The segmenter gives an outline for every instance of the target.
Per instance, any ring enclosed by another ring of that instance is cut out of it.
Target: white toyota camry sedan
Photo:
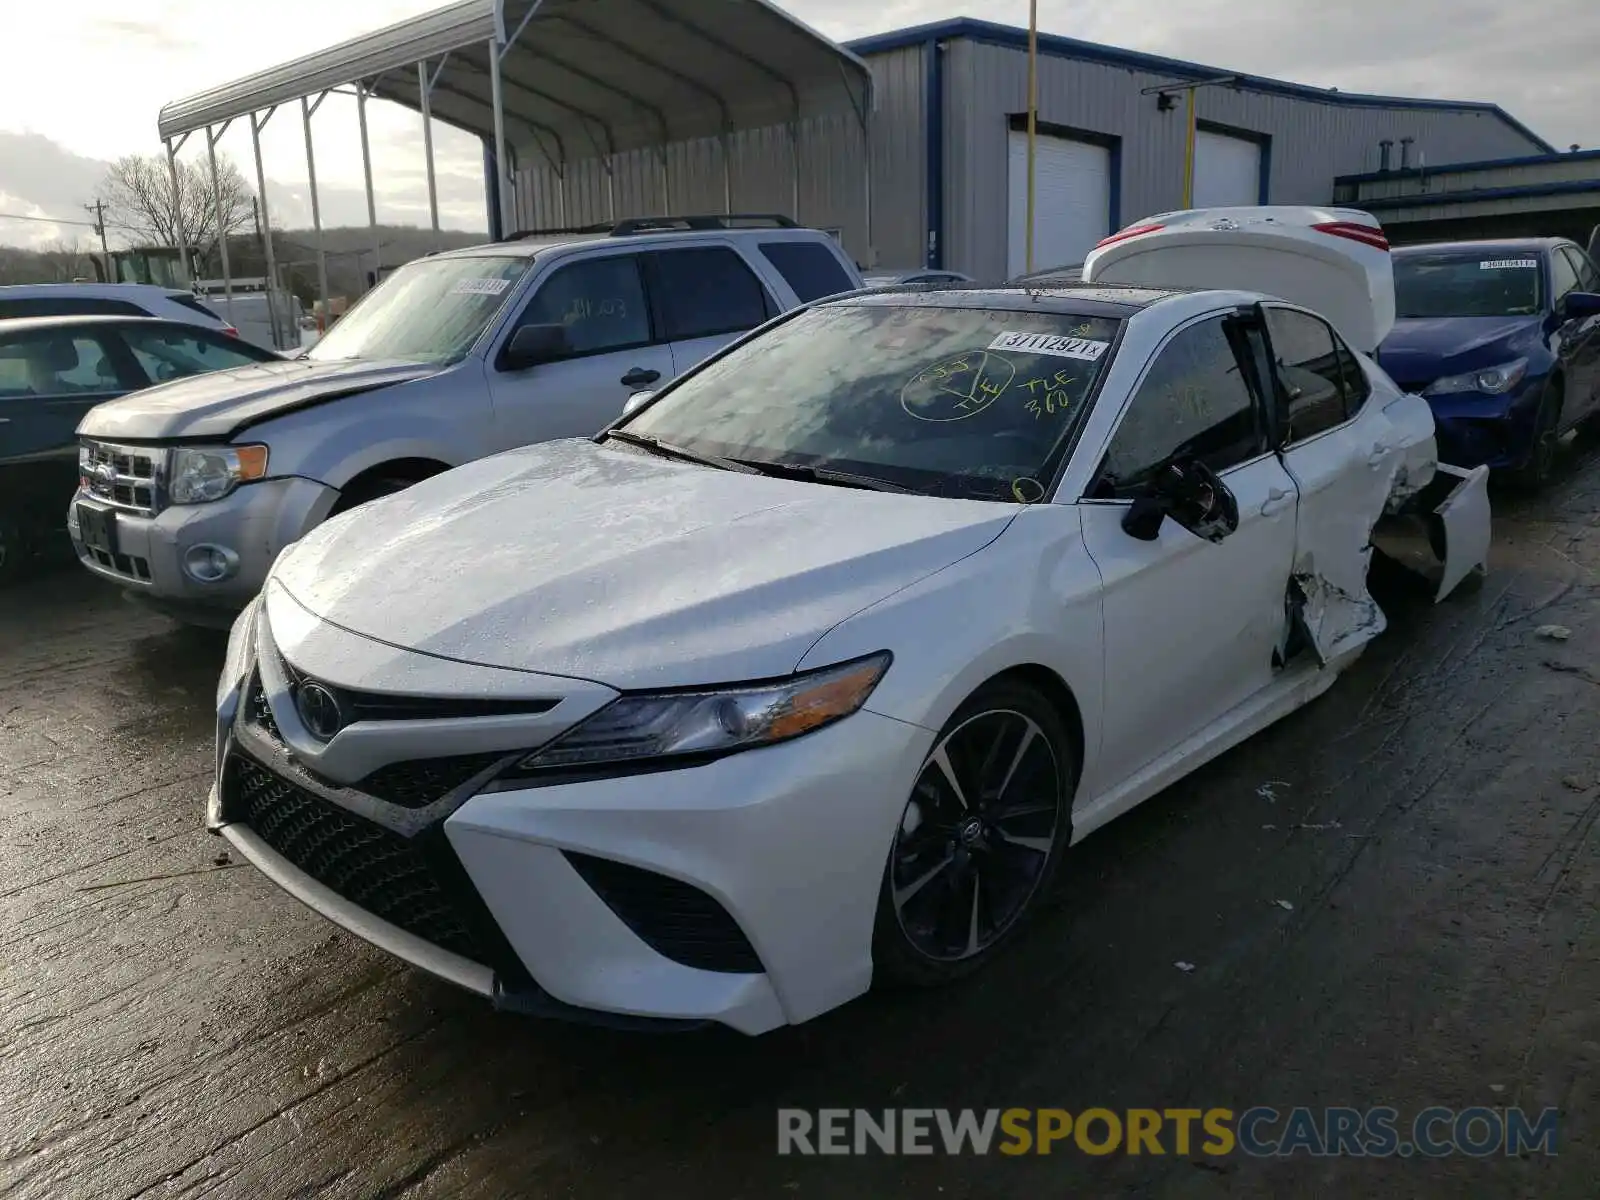
[[[1368,356],[1393,319],[1392,281],[1381,229],[1365,214],[1305,208],[1164,213],[1107,239],[1072,287],[857,292],[786,315],[680,377],[595,438],[534,445],[469,464],[334,520],[286,551],[234,630],[218,692],[217,773],[208,822],[285,890],[360,937],[511,1010],[634,1025],[722,1024],[752,1034],[815,1017],[884,980],[936,984],[981,966],[1018,930],[1078,839],[1324,691],[1385,624],[1365,585],[1375,528],[1409,520],[1428,532],[1439,596],[1484,566],[1489,537],[1485,474],[1438,465],[1428,404],[1399,390]]]

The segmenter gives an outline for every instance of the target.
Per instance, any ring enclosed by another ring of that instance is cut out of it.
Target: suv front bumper
[[[115,554],[91,550],[84,542],[78,516],[79,501],[103,507],[103,502],[79,490],[68,511],[68,529],[77,557],[88,570],[123,588],[130,596],[188,622],[226,628],[239,610],[260,591],[270,567],[282,549],[300,538],[328,515],[338,497],[338,491],[310,479],[292,477],[265,480],[241,486],[223,499],[206,504],[169,506],[153,516],[116,510]],[[185,557],[195,546],[218,546],[236,555],[236,568],[224,578],[205,583],[185,571]]]

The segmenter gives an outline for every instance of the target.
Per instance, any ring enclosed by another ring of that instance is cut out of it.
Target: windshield
[[[533,260],[522,256],[419,259],[402,267],[380,283],[328,331],[304,357],[319,361],[358,359],[401,359],[442,364],[465,356]]]
[[[1030,503],[1042,498],[1083,417],[1092,388],[1111,360],[1118,320],[1064,314],[976,309],[836,304],[809,310],[734,350],[678,384],[626,424],[625,431],[696,453],[747,462],[839,472],[930,494]]]
[[[1470,253],[1394,255],[1393,261],[1397,317],[1404,318],[1483,317],[1538,314],[1541,310],[1541,274],[1536,254],[1490,250]]]

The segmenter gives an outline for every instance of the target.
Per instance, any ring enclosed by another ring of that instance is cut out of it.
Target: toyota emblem
[[[339,733],[344,723],[344,716],[334,692],[313,680],[301,684],[296,691],[295,702],[297,712],[307,731],[320,741],[327,742]]]

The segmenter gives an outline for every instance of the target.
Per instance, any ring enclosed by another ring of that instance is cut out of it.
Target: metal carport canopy
[[[864,123],[871,104],[871,72],[862,60],[764,0],[464,0],[165,106],[158,117],[163,141],[344,85],[362,85],[369,95],[384,97],[488,139],[496,135],[494,43],[502,47],[498,65],[505,140],[512,146],[533,147],[554,163],[631,150],[659,149],[669,142],[728,134],[828,114],[848,112]],[[443,59],[434,64],[426,98],[415,63]]]

